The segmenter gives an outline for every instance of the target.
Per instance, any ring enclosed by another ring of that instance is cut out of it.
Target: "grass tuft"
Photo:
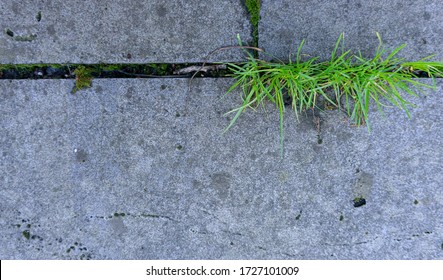
[[[409,62],[397,57],[398,53],[406,46],[402,45],[389,52],[384,47],[380,36],[377,32],[379,45],[372,58],[366,58],[360,54],[354,54],[349,50],[345,51],[343,42],[344,34],[340,35],[328,61],[320,63],[316,57],[306,60],[302,60],[302,50],[304,41],[299,45],[295,60],[288,63],[278,62],[271,62],[259,59],[247,52],[247,61],[240,64],[231,63],[228,65],[236,80],[226,93],[230,93],[241,87],[243,104],[230,112],[235,114],[225,131],[231,128],[242,113],[247,109],[263,106],[265,101],[274,103],[280,114],[280,132],[281,156],[283,156],[284,133],[283,129],[285,102],[289,96],[295,116],[309,109],[319,108],[319,100],[325,100],[327,108],[333,107],[345,111],[351,120],[358,125],[366,125],[370,131],[369,118],[369,108],[373,102],[381,112],[384,107],[394,106],[404,111],[409,117],[409,109],[415,105],[408,100],[407,96],[417,96],[417,91],[419,92],[426,88],[436,88],[434,79],[443,77],[443,62],[436,62],[430,61],[432,56],[424,58],[418,61]],[[417,78],[424,73],[433,80],[435,84],[431,85],[420,82]],[[240,45],[242,40],[238,39]]]

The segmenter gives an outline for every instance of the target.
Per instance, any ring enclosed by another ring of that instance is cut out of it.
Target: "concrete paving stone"
[[[298,124],[287,110],[285,126],[286,134],[284,158],[280,160],[277,111],[269,107],[268,114],[248,111],[228,133],[222,134],[230,119],[223,114],[238,105],[239,96],[220,98],[233,81],[229,79],[195,79],[189,92],[187,79],[96,79],[92,88],[72,94],[73,80],[0,80],[0,202],[0,259],[443,259],[443,114],[443,81],[438,81],[438,90],[418,99],[410,120],[400,111],[388,109],[384,116],[374,111],[371,118],[372,132],[351,126],[343,113],[336,111],[321,112],[320,134],[311,114],[302,115]],[[367,204],[355,208],[353,199],[363,197]]]
[[[405,59],[416,60],[434,54],[436,55],[434,60],[443,61],[443,46],[440,41],[443,36],[443,2],[420,0],[364,1],[358,0],[354,1],[344,0],[329,1],[315,0],[262,0],[261,20],[259,28],[260,34],[259,43],[261,47],[274,56],[287,61],[289,56],[294,56],[301,41],[305,39],[305,47],[303,53],[311,56],[318,57],[323,61],[328,59],[340,34],[345,33],[345,47],[355,51],[360,50],[364,56],[372,57],[378,45],[377,32],[381,35],[386,48],[391,50],[403,44],[408,44],[399,55]]]
[[[236,35],[240,34],[245,41],[251,40],[251,27],[246,9],[239,0],[217,1],[195,0],[164,1],[158,0],[134,1],[127,0],[121,1],[77,0],[73,1],[51,0],[1,0],[0,5],[0,63],[101,63],[132,63],[165,62],[169,63],[192,62],[202,62],[211,51],[226,45],[237,45]],[[227,60],[232,61],[243,60],[243,55],[239,50],[221,52],[211,57],[211,61]]]

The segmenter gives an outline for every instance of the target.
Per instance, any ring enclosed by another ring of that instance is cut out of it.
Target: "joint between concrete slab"
[[[0,64],[0,79],[71,79],[76,77],[75,70],[85,68],[91,77],[96,78],[187,78],[198,72],[197,78],[202,77],[222,77],[227,76],[230,72],[226,63],[158,63],[136,64],[52,64],[38,63],[40,64]]]

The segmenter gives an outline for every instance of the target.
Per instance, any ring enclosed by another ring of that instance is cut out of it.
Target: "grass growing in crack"
[[[229,64],[229,68],[233,71],[233,76],[236,80],[226,94],[230,93],[237,88],[241,88],[243,104],[229,113],[236,113],[225,131],[230,128],[247,108],[256,108],[264,105],[265,100],[275,104],[279,112],[280,118],[280,132],[281,156],[283,156],[284,133],[283,126],[286,95],[290,98],[295,115],[312,108],[318,108],[318,99],[323,99],[329,105],[345,111],[352,121],[358,125],[366,124],[369,130],[369,112],[370,104],[374,102],[380,112],[385,107],[397,107],[405,111],[409,115],[409,108],[415,105],[407,100],[407,96],[418,96],[412,88],[419,92],[426,88],[435,88],[434,78],[443,76],[443,62],[433,62],[428,60],[433,56],[424,58],[418,61],[408,62],[396,56],[406,45],[401,45],[389,53],[383,46],[382,41],[378,33],[379,45],[373,58],[365,58],[360,54],[353,54],[350,50],[344,51],[343,34],[341,34],[336,43],[328,62],[319,62],[316,57],[306,60],[302,59],[303,40],[298,49],[295,60],[288,63],[278,62],[270,62],[258,59],[248,53],[247,62],[240,64]],[[428,85],[417,80],[418,74],[423,72],[434,81],[433,85]]]

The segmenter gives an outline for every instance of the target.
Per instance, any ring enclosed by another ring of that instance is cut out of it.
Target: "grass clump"
[[[241,88],[243,104],[229,113],[236,113],[226,130],[230,128],[247,108],[256,108],[264,105],[265,100],[274,103],[280,114],[280,130],[281,152],[283,156],[283,147],[284,135],[283,126],[285,107],[285,103],[289,99],[296,116],[300,113],[309,109],[319,108],[318,103],[320,98],[330,106],[343,110],[356,125],[366,124],[369,130],[369,112],[370,104],[374,103],[381,112],[384,107],[397,107],[405,111],[409,115],[409,108],[415,105],[407,100],[407,96],[417,96],[417,89],[418,93],[425,88],[435,88],[435,80],[432,86],[415,79],[421,74],[425,74],[433,80],[438,77],[443,77],[443,62],[430,62],[432,56],[424,58],[418,61],[409,62],[396,56],[406,45],[402,45],[389,52],[383,46],[381,38],[378,33],[379,45],[373,58],[365,58],[360,53],[354,54],[349,50],[345,51],[343,43],[344,35],[340,34],[328,61],[320,62],[316,57],[305,60],[302,57],[303,40],[298,48],[295,60],[285,64],[281,61],[271,62],[259,59],[248,53],[247,62],[240,64],[228,64],[236,80],[227,93],[231,92],[237,88]]]

